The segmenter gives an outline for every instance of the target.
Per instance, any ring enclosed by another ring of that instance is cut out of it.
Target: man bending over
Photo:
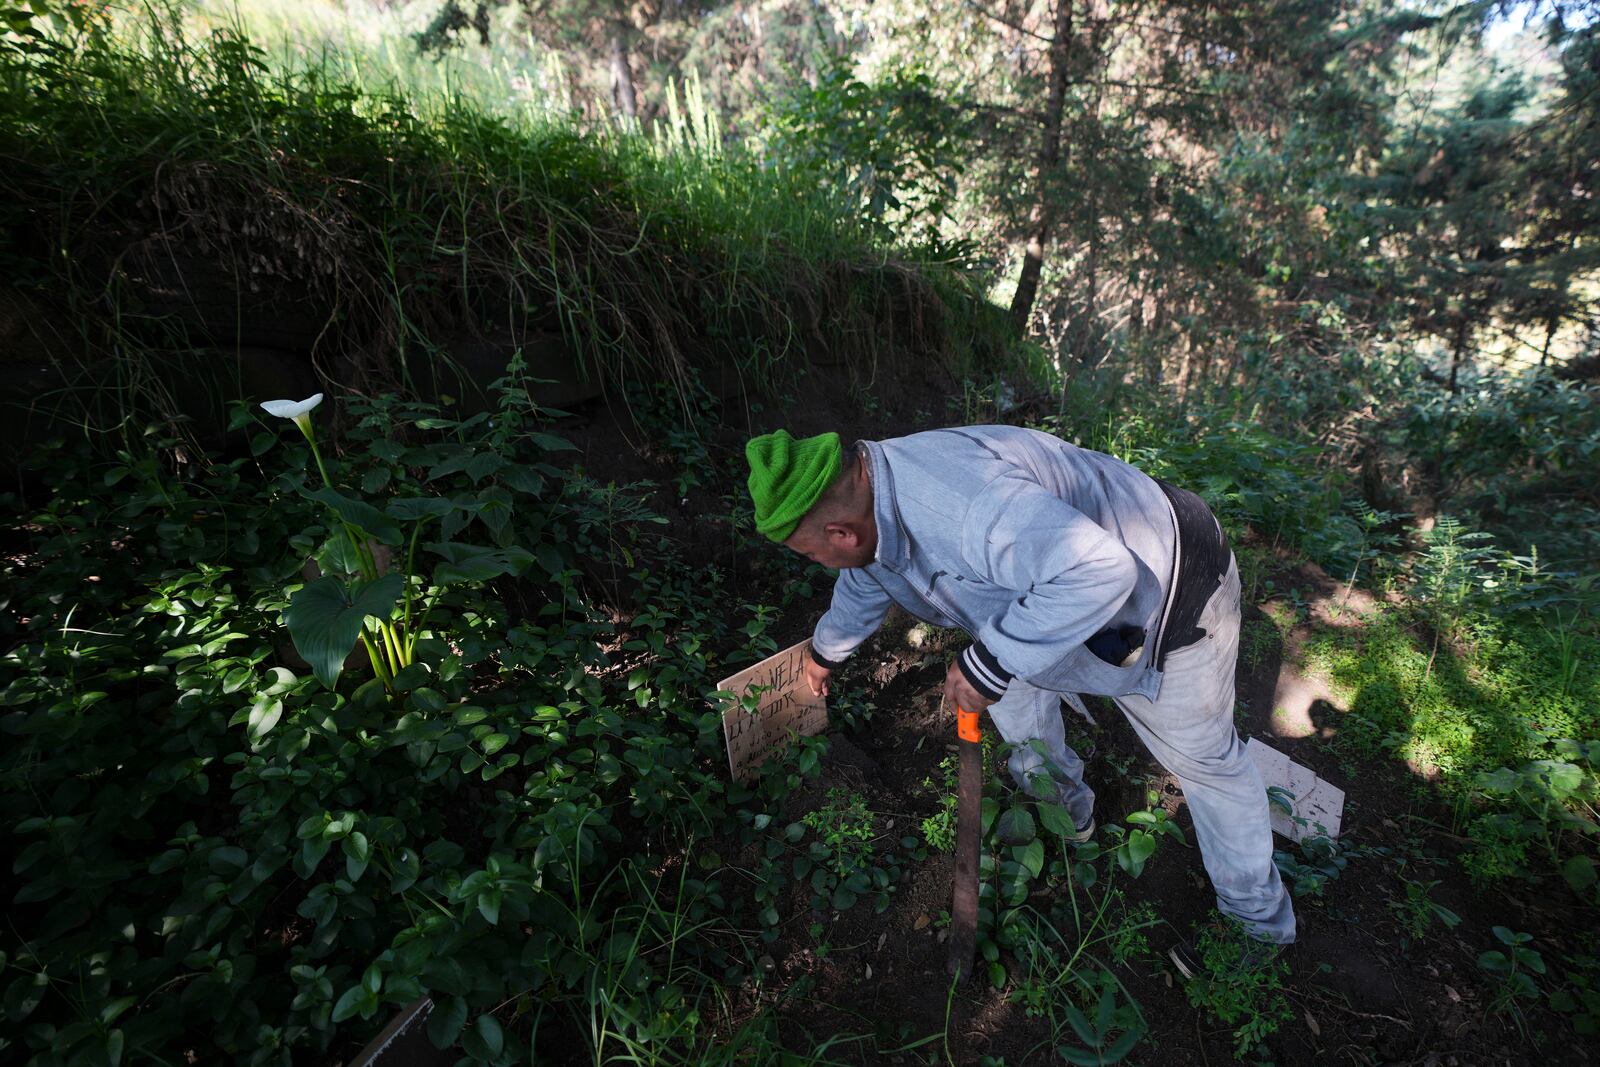
[[[746,449],[758,532],[839,573],[829,610],[816,623],[805,673],[813,691],[826,695],[831,674],[881,625],[892,602],[933,626],[961,628],[973,639],[945,676],[946,706],[987,712],[1011,749],[1009,771],[1029,794],[1065,807],[1084,841],[1094,832],[1094,794],[1083,780],[1083,762],[1065,741],[1061,694],[1100,694],[1113,699],[1158,761],[1179,779],[1188,801],[1202,856],[1222,910],[1262,941],[1286,945],[1296,937],[1292,905],[1272,860],[1268,802],[1262,780],[1233,727],[1234,675],[1240,621],[1238,572],[1226,537],[1203,501],[1110,456],[1079,448],[1042,432],[1007,426],[976,426],[932,431],[844,448],[834,432],[798,441],[782,430],[752,439]],[[1188,977],[1189,961],[1176,952],[1173,959]]]

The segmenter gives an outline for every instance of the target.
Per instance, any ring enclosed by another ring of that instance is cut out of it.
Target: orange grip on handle
[[[979,713],[967,711],[957,705],[957,722],[958,738],[963,741],[976,743],[981,741],[981,731],[979,721]]]

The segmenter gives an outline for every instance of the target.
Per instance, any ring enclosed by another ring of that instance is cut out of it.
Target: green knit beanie
[[[831,432],[796,441],[785,429],[751,439],[746,446],[746,457],[751,469],[747,484],[754,506],[757,531],[775,542],[782,542],[792,535],[799,522],[832,483],[840,468],[840,436]]]

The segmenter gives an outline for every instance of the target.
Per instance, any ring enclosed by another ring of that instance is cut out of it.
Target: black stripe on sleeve
[[[957,660],[958,666],[966,680],[980,693],[992,701],[1000,698],[1008,687],[1013,677],[983,645],[975,643],[967,648]]]

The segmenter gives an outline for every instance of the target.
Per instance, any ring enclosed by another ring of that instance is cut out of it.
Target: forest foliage
[[[590,3],[298,4],[152,12],[31,0],[8,9],[0,51],[0,265],[8,308],[50,312],[60,400],[81,427],[26,457],[27,487],[8,496],[0,697],[10,930],[0,939],[6,1052],[38,1064],[349,1056],[393,1009],[427,991],[439,1003],[429,1033],[482,1063],[522,1061],[541,1034],[594,1061],[745,1062],[781,1045],[771,1018],[734,1013],[735,990],[757,985],[787,887],[810,885],[836,907],[884,906],[931,838],[858,859],[842,829],[777,817],[825,745],[808,741],[748,788],[723,775],[714,679],[768,651],[779,613],[827,588],[824,572],[763,552],[734,493],[703,517],[745,567],[691,561],[657,502],[735,479],[698,430],[735,417],[711,381],[732,376],[757,406],[797,387],[822,354],[861,369],[920,359],[957,383],[939,420],[1011,417],[1119,455],[1202,492],[1237,539],[1295,552],[1390,599],[1368,629],[1310,650],[1354,696],[1341,752],[1426,766],[1456,810],[1474,885],[1556,887],[1596,906],[1596,571],[1600,540],[1596,195],[1600,49],[1592,4],[1204,3]],[[159,258],[196,247],[240,295],[266,288],[319,310],[315,358],[337,431],[325,486],[306,442],[246,403],[216,410],[232,448],[209,451],[175,377],[209,338],[161,313]],[[514,360],[478,414],[413,398],[455,329],[487,323],[558,342],[628,404],[669,474],[659,486],[602,484],[568,465],[559,417],[530,400],[533,372]],[[1002,851],[983,949],[1043,973],[1062,962],[1019,905],[1041,878],[1089,887],[1137,875],[1165,827],[1139,811],[1092,857],[1035,837]],[[317,585],[377,642],[387,633],[370,542],[396,554],[407,646],[368,680],[330,644],[312,665],[296,659],[294,597]],[[1088,1045],[1133,1046],[1147,1023],[1086,957],[1078,992],[1104,1008]],[[1600,975],[1573,964],[1562,988],[1593,988]],[[755,857],[749,878],[705,844]]]

